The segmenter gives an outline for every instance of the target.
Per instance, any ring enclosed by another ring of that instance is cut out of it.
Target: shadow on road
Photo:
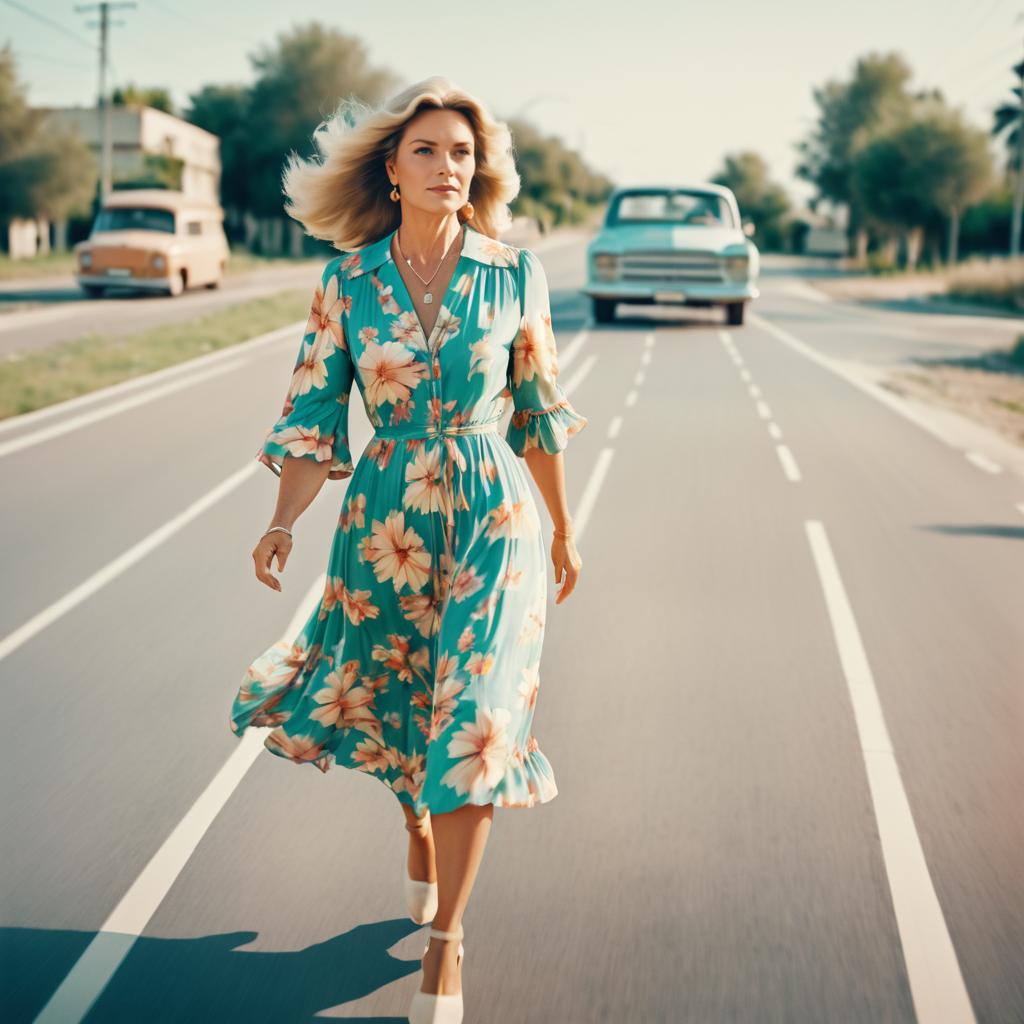
[[[258,938],[258,932],[243,931],[186,939],[139,938],[83,1020],[87,1022],[137,1022],[177,1024],[183,1021],[216,1021],[222,1024],[275,1024],[319,1019],[323,1011],[359,999],[420,970],[420,960],[397,960],[387,950],[420,928],[405,918],[360,926],[312,947],[291,952],[246,951],[243,947]],[[31,1023],[92,940],[94,933],[21,928],[0,929],[0,947],[5,967],[5,1021],[9,1024]],[[336,1018],[363,1024],[405,1024],[406,1016]],[[121,936],[111,936],[112,948],[124,941]]]

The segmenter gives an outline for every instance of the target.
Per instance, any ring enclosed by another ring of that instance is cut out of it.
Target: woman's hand
[[[255,564],[256,576],[261,582],[278,591],[283,590],[279,581],[270,571],[271,562],[276,554],[278,571],[283,571],[292,547],[292,540],[289,535],[278,530],[266,534],[262,537],[252,553]]]
[[[567,538],[556,536],[552,540],[551,555],[555,576],[555,583],[558,584],[564,572],[564,583],[557,592],[555,604],[559,604],[573,592],[582,566],[582,560],[576,548],[574,540],[571,536]]]

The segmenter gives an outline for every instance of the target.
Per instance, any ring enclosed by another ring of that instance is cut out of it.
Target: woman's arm
[[[291,530],[297,520],[314,499],[327,479],[331,468],[331,461],[315,462],[308,459],[287,457],[282,462],[276,506],[272,519],[267,528],[281,526]],[[262,536],[252,554],[254,559],[256,576],[260,581],[278,591],[282,590],[281,583],[270,571],[272,561],[276,555],[278,572],[284,569],[292,548],[292,538],[278,529]]]
[[[553,536],[551,554],[554,571],[554,580],[557,585],[564,575],[564,583],[557,592],[555,603],[559,604],[574,591],[582,565],[582,560],[576,548],[573,533],[573,526],[567,503],[565,492],[564,461],[561,450],[551,455],[539,448],[526,449],[523,457],[547,508],[553,524]]]

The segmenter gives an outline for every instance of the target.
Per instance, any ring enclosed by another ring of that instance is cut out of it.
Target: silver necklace
[[[430,282],[434,279],[441,267],[444,263],[452,246],[457,238],[461,235],[464,228],[461,228],[459,232],[446,249],[434,272],[429,279],[425,280],[418,273],[412,265],[412,261],[404,256],[397,231],[395,235],[396,244],[398,248],[399,254],[419,280],[429,289]],[[433,294],[428,289],[423,296],[423,302],[430,305],[433,301]]]

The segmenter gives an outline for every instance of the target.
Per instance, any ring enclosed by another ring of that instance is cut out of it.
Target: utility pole
[[[99,100],[98,107],[101,144],[100,177],[100,203],[104,201],[112,190],[112,147],[111,104],[107,89],[107,71],[109,63],[109,29],[110,25],[109,12],[116,9],[137,7],[136,3],[131,0],[100,0],[99,3],[83,4],[75,5],[76,13],[99,9],[100,21],[88,23],[89,27],[100,27],[99,62]],[[123,25],[123,21],[112,24]]]
[[[1024,207],[1024,59],[1013,68],[1019,78],[1019,92],[1020,108],[1017,129],[1017,174],[1012,216],[1011,239],[1011,258],[1016,259],[1020,254],[1022,211]]]

